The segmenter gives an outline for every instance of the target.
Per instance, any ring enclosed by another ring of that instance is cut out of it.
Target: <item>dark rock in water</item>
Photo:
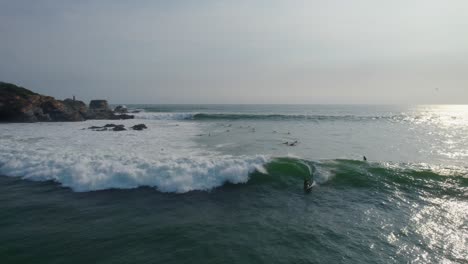
[[[138,110],[134,110],[130,111],[130,113],[139,113],[142,111]]]
[[[124,126],[125,125],[117,125],[111,130],[116,131],[125,131],[126,130]]]
[[[115,114],[116,113],[124,114],[129,112],[128,111],[128,110],[126,106],[120,105],[118,106],[114,109]]]
[[[101,127],[97,126],[92,126],[87,129],[91,129],[95,131],[106,131],[110,130],[115,131],[123,131],[128,130],[125,127],[125,125],[107,124]]]
[[[122,114],[118,115],[115,115],[116,119],[134,119],[134,115]]]
[[[101,127],[99,126],[92,126],[87,129],[91,129],[95,131],[106,131],[110,130],[115,131],[123,131],[127,130],[124,125],[108,124],[105,125]]]
[[[0,122],[27,122],[50,121],[84,121],[86,117],[87,109],[86,105],[82,102],[69,99],[62,101],[49,96],[40,95],[24,88],[12,84],[0,82]]]
[[[147,129],[147,126],[144,124],[137,124],[139,125],[135,125],[131,127],[133,130],[140,130]]]

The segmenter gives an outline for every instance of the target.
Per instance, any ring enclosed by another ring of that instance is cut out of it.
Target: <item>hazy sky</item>
[[[462,0],[249,0],[186,0],[142,1],[98,0],[0,0],[0,80],[21,85],[41,93],[63,98],[75,95],[80,99],[104,98],[113,103],[468,103],[468,0]]]

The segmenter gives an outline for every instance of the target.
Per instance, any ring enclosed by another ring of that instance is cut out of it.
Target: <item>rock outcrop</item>
[[[0,82],[0,122],[28,122],[51,121],[83,121],[89,119],[108,119],[112,120],[121,119],[131,119],[135,116],[126,114],[116,114],[110,109],[106,100],[91,100],[89,110],[84,102],[72,99],[58,100],[52,97],[35,93],[27,89],[8,83]]]
[[[107,100],[92,100],[91,102],[90,100],[89,109],[91,110],[95,110],[106,111],[110,110]]]
[[[114,131],[124,131],[127,129],[123,126],[125,125],[118,125],[114,127],[111,129]]]
[[[117,124],[107,124],[103,126],[92,126],[87,128],[94,131],[125,131],[127,130],[123,124],[115,125]],[[144,124],[137,124],[139,125],[132,126],[131,129],[140,131],[144,129],[147,129],[147,126]]]
[[[88,119],[117,119],[115,115],[111,109],[110,109],[106,100],[92,100],[89,105],[87,116]]]
[[[0,82],[0,122],[27,122],[50,121],[83,121],[86,119],[87,107],[83,102],[69,99],[62,101],[49,96],[40,95],[24,88],[12,84]]]
[[[90,103],[89,109],[87,114],[87,118],[90,119],[102,119],[106,120],[127,119],[133,119],[134,117],[133,115],[123,114],[117,114],[117,115],[110,109],[108,104],[106,100],[92,100]]]

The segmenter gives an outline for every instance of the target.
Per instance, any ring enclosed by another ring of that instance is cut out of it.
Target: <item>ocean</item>
[[[0,182],[0,263],[468,263],[468,105],[393,106],[368,105],[127,105],[128,109],[140,111],[133,120],[110,121],[102,120],[62,123],[0,124]],[[123,124],[127,127],[144,122],[149,128],[142,131],[94,131],[87,128],[109,123]],[[311,192],[304,192],[303,182],[310,179],[314,184]]]

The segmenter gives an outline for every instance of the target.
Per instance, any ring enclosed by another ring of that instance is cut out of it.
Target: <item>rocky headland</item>
[[[9,83],[0,82],[0,122],[43,122],[66,121],[82,121],[90,119],[116,120],[123,119],[131,119],[135,116],[126,114],[121,111],[115,111],[111,110],[106,100],[92,100],[88,107],[84,102],[72,99],[58,100],[53,97],[39,94],[22,87]]]

